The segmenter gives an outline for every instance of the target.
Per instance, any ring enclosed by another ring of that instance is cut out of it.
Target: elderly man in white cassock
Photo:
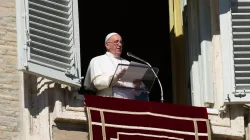
[[[113,76],[114,76],[114,79],[118,79],[122,77],[126,70],[127,69],[122,69],[118,74],[114,75],[115,72],[118,64],[129,64],[130,62],[120,57],[122,53],[122,37],[117,33],[111,33],[106,36],[105,41],[106,50],[107,50],[105,54],[92,58],[88,67],[88,69],[85,77],[84,84],[85,89],[89,90],[93,90],[97,92],[95,93],[100,96],[112,97],[113,96],[119,98],[131,99],[135,99],[136,96],[140,95],[140,92],[132,90],[127,90],[126,88],[117,90],[116,90],[113,95],[112,90],[111,86],[110,88],[109,86]],[[139,87],[141,83],[140,81],[136,81],[133,83],[123,82],[116,80],[114,81],[119,82],[115,84],[117,84],[126,87],[138,88]]]

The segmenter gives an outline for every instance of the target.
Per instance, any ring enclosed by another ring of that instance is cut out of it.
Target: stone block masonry
[[[0,109],[0,140],[18,139],[18,137],[20,130],[20,118],[21,114],[20,107],[20,72],[17,71],[17,55],[16,32],[16,25],[15,0],[0,0]]]

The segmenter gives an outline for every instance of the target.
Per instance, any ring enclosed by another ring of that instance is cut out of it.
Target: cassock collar
[[[117,59],[121,59],[121,57],[117,56],[116,56],[113,54],[107,51],[106,54],[107,55],[110,57],[116,58]]]

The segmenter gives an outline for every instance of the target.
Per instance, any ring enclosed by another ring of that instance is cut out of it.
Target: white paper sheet
[[[141,80],[144,76],[147,71],[149,66],[146,65],[141,63],[131,61],[130,64],[130,65],[120,80],[120,81],[133,82],[135,80]]]

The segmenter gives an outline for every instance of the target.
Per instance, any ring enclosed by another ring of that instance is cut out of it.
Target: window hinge
[[[28,69],[28,45],[30,45],[30,37],[29,33],[27,29],[26,20],[26,15],[25,11],[22,15],[23,20],[24,24],[23,23],[24,27],[24,40],[23,55],[23,65],[25,69]]]
[[[25,31],[26,35],[26,40],[25,41],[28,46],[30,46],[31,41],[30,36],[30,34],[28,30]]]
[[[219,111],[219,116],[224,117],[225,117],[225,115],[227,112],[227,106],[226,105],[222,105],[222,107],[221,105],[218,111]]]
[[[65,75],[72,78],[73,78],[77,77],[75,76],[76,72],[76,69],[73,65],[71,68],[67,68],[66,72],[65,70]]]
[[[85,77],[81,77],[78,81],[78,83],[82,83],[82,81],[84,78]]]
[[[77,78],[78,76],[77,75],[77,71],[78,71],[75,65],[75,64],[74,62],[70,68],[67,68],[66,72],[65,70],[65,75],[71,78]]]
[[[24,29],[26,30],[24,30],[25,34],[24,40],[25,38],[24,45],[24,49],[23,47],[24,51],[24,66],[26,70],[28,67],[28,63],[27,65],[28,61],[28,55],[29,49],[28,51],[28,46],[30,46],[31,38],[30,40],[30,35],[28,31],[29,30]]]
[[[230,99],[230,95],[228,93],[227,95],[228,96],[224,99],[229,102],[232,101]]]
[[[76,74],[77,76],[77,70],[73,65],[70,69],[69,67],[65,72],[65,75],[73,79],[73,78],[77,78]],[[80,77],[77,82],[80,83],[81,83],[84,78],[85,77]]]

